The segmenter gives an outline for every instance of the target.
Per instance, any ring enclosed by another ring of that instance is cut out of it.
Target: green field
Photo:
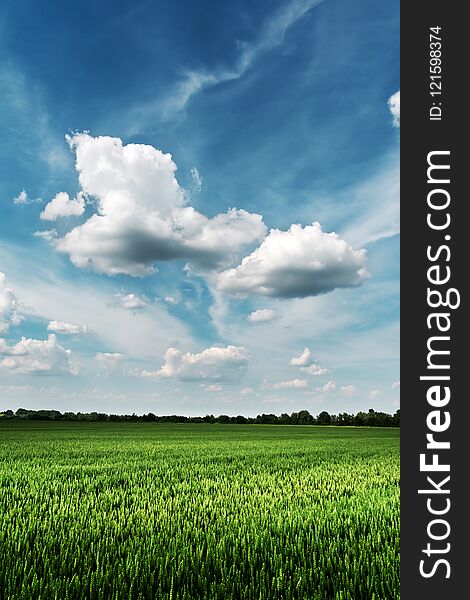
[[[300,426],[77,423],[41,423],[12,421],[0,424],[0,599],[36,600],[99,599],[107,600],[166,599],[274,600],[278,599],[333,600],[382,600],[399,598],[399,429]]]

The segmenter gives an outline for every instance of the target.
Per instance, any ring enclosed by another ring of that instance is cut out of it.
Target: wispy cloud
[[[17,144],[21,144],[21,152],[25,159],[33,164],[37,163],[38,159],[47,165],[51,171],[67,168],[71,165],[72,160],[60,136],[54,132],[50,116],[45,107],[43,90],[34,82],[25,77],[20,69],[11,64],[0,66],[0,108],[3,114],[8,116],[8,120],[1,118],[0,123],[4,121],[6,136],[11,139],[8,145],[11,152]]]
[[[132,116],[129,136],[138,133],[145,124],[153,120],[170,120],[176,118],[186,107],[191,100],[203,91],[222,83],[239,79],[250,69],[259,58],[273,49],[283,44],[286,33],[289,29],[323,0],[292,0],[264,21],[260,28],[259,36],[251,42],[238,42],[239,50],[238,56],[232,65],[226,65],[213,69],[189,70],[183,70],[182,77],[171,90],[165,98],[136,106],[131,110]]]

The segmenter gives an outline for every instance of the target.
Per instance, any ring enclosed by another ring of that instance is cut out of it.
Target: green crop
[[[78,423],[0,422],[0,600],[154,600],[292,600],[386,600],[399,598],[399,430],[393,429],[299,426]]]

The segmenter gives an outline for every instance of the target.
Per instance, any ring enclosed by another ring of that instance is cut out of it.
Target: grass
[[[214,600],[386,600],[399,598],[399,431],[395,429],[299,426],[78,423],[0,422],[0,600],[139,600]]]

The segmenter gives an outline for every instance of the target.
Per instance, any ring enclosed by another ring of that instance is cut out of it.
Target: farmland
[[[382,600],[399,599],[399,429],[302,426],[114,423],[47,423],[14,421],[0,424],[0,600],[89,600],[195,600],[199,599],[244,600]]]

